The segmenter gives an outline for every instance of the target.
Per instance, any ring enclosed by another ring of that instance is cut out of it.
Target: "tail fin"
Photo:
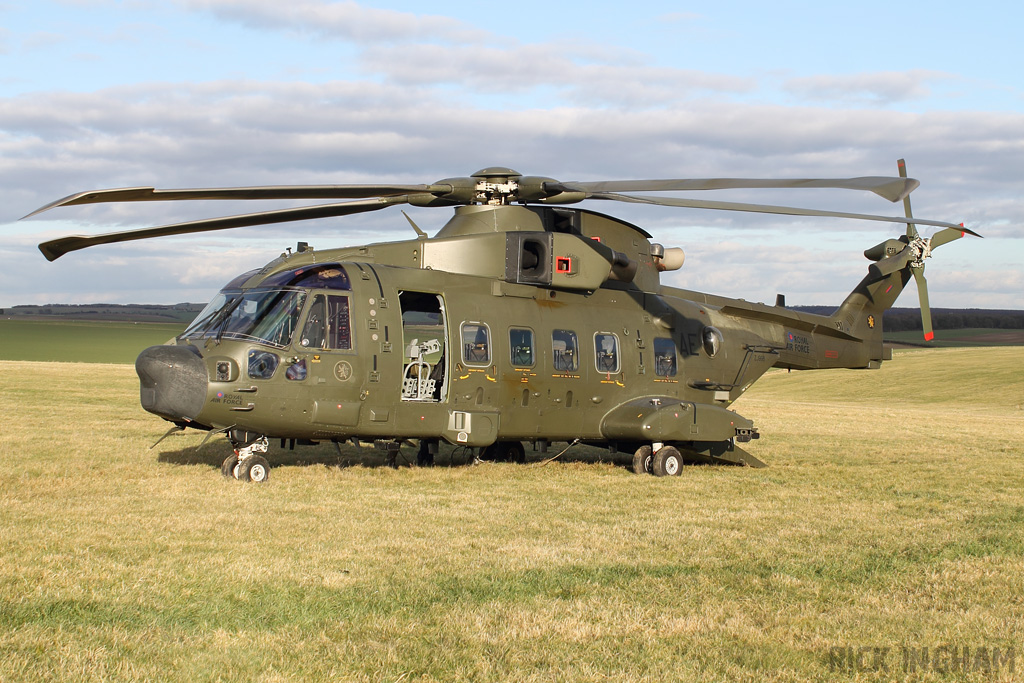
[[[892,307],[911,277],[909,266],[895,272],[882,276],[869,270],[869,274],[857,285],[831,317],[833,324],[838,328],[854,336],[864,340],[868,347],[870,360],[883,360],[882,324],[883,312]]]

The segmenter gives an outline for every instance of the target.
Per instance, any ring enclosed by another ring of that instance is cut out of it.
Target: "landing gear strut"
[[[241,481],[250,481],[260,483],[268,480],[270,467],[268,462],[262,454],[266,453],[268,449],[268,438],[262,436],[245,446],[241,446],[233,442],[235,452],[222,463],[221,472],[226,477],[232,477]]]

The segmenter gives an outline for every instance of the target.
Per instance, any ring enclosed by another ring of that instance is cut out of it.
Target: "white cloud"
[[[299,31],[326,39],[340,39],[361,43],[380,42],[441,41],[463,44],[480,42],[493,37],[486,32],[453,18],[427,14],[418,14],[367,7],[355,2],[324,2],[317,0],[292,0],[286,3],[275,0],[180,0],[180,4],[191,9],[209,12],[221,19],[260,29]]]
[[[851,103],[865,103],[885,106],[893,103],[928,98],[932,93],[931,84],[954,79],[950,74],[927,70],[915,69],[906,71],[897,71],[843,75],[821,75],[789,79],[782,85],[785,90],[806,100]]]
[[[361,62],[368,71],[385,75],[389,80],[403,85],[456,84],[481,92],[511,95],[551,87],[560,92],[566,101],[577,103],[593,103],[645,109],[690,99],[697,93],[743,93],[752,91],[756,86],[753,79],[681,69],[637,64],[635,55],[605,51],[598,60],[589,48],[575,50],[562,45],[533,44],[506,48],[453,46],[443,45],[375,46],[364,51]]]

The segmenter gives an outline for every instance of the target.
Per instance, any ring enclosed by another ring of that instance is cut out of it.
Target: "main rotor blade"
[[[927,341],[932,341],[934,337],[926,280],[923,267],[911,269],[915,277],[920,303],[920,309],[924,338]]]
[[[864,214],[769,205],[676,198],[660,198],[610,193],[594,193],[589,198],[666,206],[772,214],[801,216],[834,217],[890,222],[924,224],[952,228],[980,237],[980,235],[960,225],[946,222],[918,218],[892,217]]]
[[[138,240],[156,237],[196,233],[267,224],[340,216],[372,211],[407,202],[409,198],[402,196],[370,199],[343,203],[311,206],[193,221],[158,227],[88,236],[70,236],[42,243],[38,247],[48,261],[52,261],[69,252],[98,245]]]
[[[561,191],[580,191],[592,193],[740,189],[801,188],[828,188],[870,191],[890,201],[894,202],[906,197],[921,184],[916,179],[880,176],[869,176],[844,179],[772,179],[736,178],[589,181],[560,183],[545,183],[546,189]]]
[[[314,185],[189,189],[175,189],[163,190],[150,187],[121,188],[89,191],[73,194],[42,207],[23,217],[28,218],[56,207],[111,202],[169,201],[185,200],[324,199],[357,199],[379,197],[402,196],[414,193],[447,193],[453,190],[452,185],[442,184],[428,185]]]

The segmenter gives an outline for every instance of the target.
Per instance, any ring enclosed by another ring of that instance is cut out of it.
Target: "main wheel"
[[[241,481],[250,481],[260,483],[267,481],[269,477],[269,464],[267,460],[261,456],[256,455],[245,459],[239,463],[237,470],[237,478]]]
[[[417,455],[417,467],[432,467],[434,464],[434,455],[430,451],[430,446],[429,442],[425,440],[420,440],[419,449]]]
[[[632,471],[637,474],[652,474],[652,459],[653,450],[650,445],[644,445],[637,449],[633,457],[632,466]]]
[[[234,470],[238,463],[239,459],[238,454],[232,454],[223,461],[221,468],[222,475],[227,478],[234,478]]]
[[[654,454],[652,465],[652,471],[655,476],[678,476],[681,472],[683,465],[683,460],[681,455],[675,447],[671,446],[664,446]]]

